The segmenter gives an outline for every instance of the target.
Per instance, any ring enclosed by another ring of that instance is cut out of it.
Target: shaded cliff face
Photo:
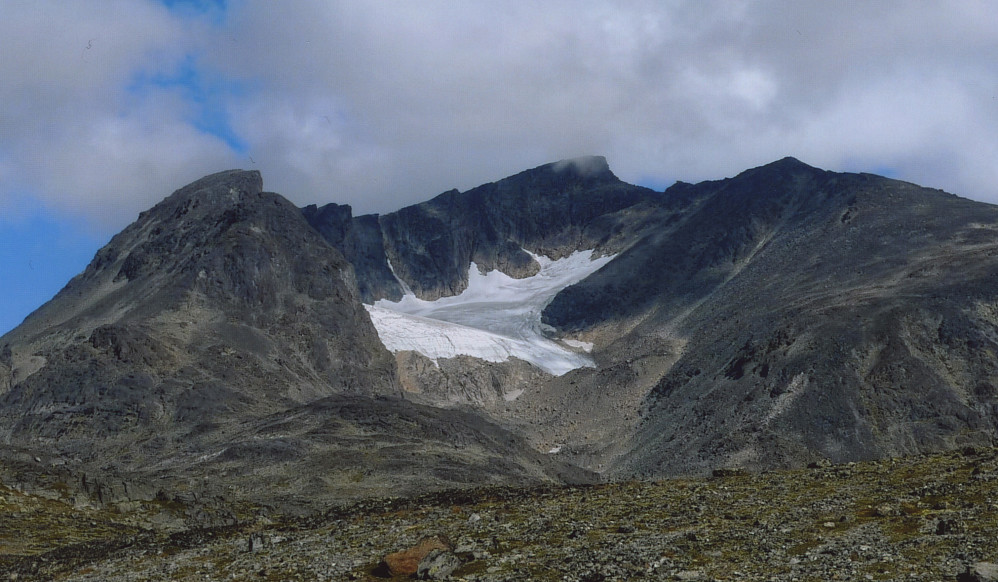
[[[632,243],[635,233],[648,225],[647,217],[661,212],[660,196],[648,189],[626,184],[613,175],[603,157],[589,157],[549,164],[464,192],[448,191],[428,201],[379,216],[351,217],[343,206],[305,207],[305,217],[354,264],[363,301],[370,302],[383,298],[398,300],[403,294],[396,275],[419,297],[430,300],[458,294],[466,288],[469,263],[474,262],[482,272],[497,270],[518,278],[535,274],[539,267],[524,249],[557,259],[576,251],[595,249],[601,254],[612,254]]]
[[[349,205],[328,204],[320,208],[314,205],[306,206],[303,210],[303,214],[309,223],[324,237],[326,241],[345,255],[353,266],[360,296],[367,304],[382,298],[397,300],[403,295],[402,289],[388,262],[382,230],[377,215],[366,215],[354,218]]]

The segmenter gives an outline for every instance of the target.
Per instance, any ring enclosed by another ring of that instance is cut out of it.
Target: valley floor
[[[710,478],[529,489],[479,489],[429,495],[416,499],[376,500],[305,519],[261,519],[217,530],[189,530],[169,535],[140,527],[126,514],[83,510],[0,487],[0,570],[5,580],[377,580],[376,567],[384,555],[410,547],[427,534],[448,538],[462,563],[450,576],[456,580],[856,580],[959,580],[974,562],[998,562],[998,449],[970,449],[946,454],[751,475],[725,470]]]

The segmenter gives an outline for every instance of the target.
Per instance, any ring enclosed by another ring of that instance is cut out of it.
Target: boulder
[[[419,563],[416,573],[417,579],[426,580],[438,580],[445,579],[451,575],[461,564],[461,559],[451,551],[440,549],[433,549]]]
[[[412,576],[416,574],[422,562],[432,551],[437,550],[452,551],[452,545],[446,537],[438,535],[423,537],[413,546],[404,550],[386,555],[376,571],[377,573],[391,577],[402,576]]]
[[[998,564],[986,562],[978,562],[967,566],[967,570],[957,576],[957,582],[994,582],[998,581]]]

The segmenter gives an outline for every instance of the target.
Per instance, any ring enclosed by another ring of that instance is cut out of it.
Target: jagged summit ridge
[[[399,278],[422,299],[430,300],[459,294],[467,287],[467,267],[474,262],[483,273],[494,270],[518,278],[536,275],[539,268],[529,252],[559,259],[584,250],[595,250],[600,254],[614,254],[634,236],[622,223],[620,214],[628,208],[641,215],[654,211],[649,205],[659,195],[648,189],[624,183],[611,173],[605,158],[596,156],[547,164],[464,192],[453,190],[441,194],[428,201],[378,216],[352,217],[348,210],[338,206],[306,207],[305,214],[312,225],[344,253],[355,268],[361,296],[368,304],[380,299],[399,300],[403,294]]]

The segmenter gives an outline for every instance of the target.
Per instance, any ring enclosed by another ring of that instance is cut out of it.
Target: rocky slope
[[[715,190],[689,222],[654,252],[638,253],[632,248],[630,260],[652,261],[636,267],[614,264],[557,299],[549,313],[558,313],[558,304],[587,305],[571,298],[608,284],[600,293],[618,298],[598,302],[642,320],[621,341],[630,346],[640,337],[671,337],[685,342],[681,355],[645,400],[644,417],[624,465],[634,471],[661,474],[715,466],[793,466],[820,456],[845,461],[950,449],[967,444],[992,444],[998,428],[998,401],[992,387],[998,379],[998,361],[992,358],[998,327],[992,308],[998,301],[998,208],[876,176],[833,174],[786,159],[720,184],[696,186]],[[627,301],[626,291],[645,283],[644,305]],[[678,273],[655,269],[660,263],[680,266]],[[678,240],[685,251],[672,251]]]
[[[209,176],[175,192],[118,235],[56,297],[1,340],[4,386],[0,394],[0,434],[5,442],[0,461],[15,462],[21,449],[68,473],[61,481],[84,499],[103,489],[102,501],[113,502],[193,491],[203,497],[250,498],[303,507],[316,500],[423,490],[470,483],[547,481],[566,475],[585,476],[533,451],[518,437],[470,412],[443,412],[402,401],[395,361],[382,345],[358,297],[352,266],[307,223],[300,210],[278,195],[263,191],[259,173],[232,171]]]
[[[998,553],[994,530],[998,523],[998,458],[994,449],[967,449],[956,453],[756,474],[722,471],[710,478],[527,489],[490,488],[463,490],[417,498],[372,500],[305,519],[279,520],[247,510],[245,518],[224,528],[159,532],[148,530],[148,516],[183,509],[182,504],[147,504],[126,513],[96,512],[0,488],[0,570],[33,580],[381,580],[387,570],[379,565],[389,554],[405,550],[428,537],[451,549],[435,553],[438,569],[432,579],[479,581],[547,580],[569,581],[656,580],[856,580],[993,581]]]

